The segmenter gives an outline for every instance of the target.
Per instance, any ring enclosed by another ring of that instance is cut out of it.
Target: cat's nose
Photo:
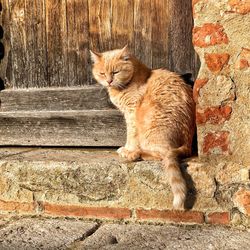
[[[113,81],[112,79],[108,79],[107,82],[110,86]]]

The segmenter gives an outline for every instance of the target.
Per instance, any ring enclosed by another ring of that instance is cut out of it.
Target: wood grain
[[[91,65],[89,55],[89,49],[104,51],[122,47],[128,43],[132,52],[149,67],[156,68],[165,67],[180,73],[192,72],[195,77],[200,66],[192,44],[192,29],[193,25],[191,0],[186,1],[180,0],[130,0],[126,1],[118,0],[10,0],[3,0],[3,22],[5,26],[6,34],[10,34],[5,41],[7,50],[7,56],[4,68],[0,72],[2,78],[6,80],[6,88],[12,87],[16,88],[81,86],[94,83],[91,76]],[[11,42],[8,50],[8,40]],[[10,14],[9,19],[6,11]]]
[[[2,0],[2,10],[0,14],[0,24],[2,28],[3,32],[3,36],[2,41],[4,48],[4,56],[0,63],[1,63],[0,70],[0,88],[1,90],[5,88],[7,86],[12,87],[11,84],[13,81],[12,77],[13,77],[11,66],[9,57],[11,56],[10,51],[11,46],[10,39],[10,24],[9,26],[10,21],[9,2],[8,0]]]
[[[67,33],[66,0],[46,0],[46,21],[47,43],[47,49],[48,71],[49,81],[48,86],[68,86],[68,69],[67,65],[68,55],[66,52],[67,44]]]
[[[199,66],[196,58],[195,53],[192,42],[192,33],[193,21],[191,13],[192,9],[192,5],[191,1],[174,0],[176,1],[169,1],[169,15],[171,16],[170,25],[169,29],[170,29],[169,37],[171,37],[171,41],[169,43],[170,53],[171,57],[170,64],[170,69],[175,71],[179,73],[184,73],[191,72],[196,77]]]
[[[169,68],[169,58],[170,60],[169,53],[170,48],[172,45],[172,40],[170,36],[169,38],[169,27],[170,19],[173,18],[169,13],[169,0],[152,0],[151,3],[151,17],[152,29],[151,33],[152,51],[152,68]]]
[[[106,51],[112,49],[112,38],[111,31],[112,19],[111,4],[111,0],[88,0],[89,10],[89,33],[90,45],[90,49],[101,52]]]
[[[122,48],[126,45],[129,45],[133,50],[134,40],[134,32],[132,26],[133,28],[134,18],[134,5],[133,0],[121,1],[113,0],[111,1],[112,15],[112,30],[111,28],[112,36],[112,48]]]
[[[153,11],[151,8],[151,0],[147,0],[143,1],[139,0],[134,0],[134,49],[136,57],[139,59],[148,66],[152,68],[152,42],[151,38],[152,34],[152,26],[151,11]]]
[[[114,146],[121,145],[124,140],[125,128],[122,117],[117,110],[113,110],[106,92],[95,86],[91,74],[91,64],[89,56],[89,48],[100,52],[122,47],[128,43],[132,52],[149,67],[156,68],[164,67],[180,73],[190,72],[196,77],[199,67],[199,61],[192,44],[192,29],[193,25],[191,0],[130,0],[126,1],[120,0],[2,0],[3,8],[0,17],[0,22],[4,30],[3,41],[5,48],[5,56],[1,63],[0,76],[4,81],[6,90],[0,92],[0,145],[30,145],[73,146]]]
[[[47,58],[46,35],[45,10],[45,0],[37,1],[25,0],[25,6],[24,10],[25,14],[25,41],[27,49],[26,50],[26,62],[25,83],[25,87],[46,87],[48,84],[48,74],[47,69],[48,65]]]
[[[112,111],[75,111],[53,112],[4,112],[0,113],[0,145],[4,145],[43,146],[120,146],[125,143],[125,126],[123,118],[119,111],[114,110]]]
[[[6,90],[0,92],[1,105],[0,112],[23,111],[54,111],[77,110],[105,110],[114,108],[114,107],[109,100],[108,94],[106,90],[94,85],[95,86],[89,86],[78,88],[56,88],[28,89]]]
[[[68,62],[68,86],[79,86],[91,83],[90,82],[91,74],[90,60],[88,47],[89,49],[88,12],[88,2],[80,0],[72,0],[67,2],[67,36],[68,42],[67,46]]]
[[[11,85],[16,88],[23,86],[25,87],[28,85],[26,72],[27,70],[27,49],[25,37],[26,37],[25,30],[25,0],[9,0],[9,4],[8,4],[10,16],[10,23],[9,21],[10,29],[11,56],[12,72],[13,77],[11,77],[12,81]]]

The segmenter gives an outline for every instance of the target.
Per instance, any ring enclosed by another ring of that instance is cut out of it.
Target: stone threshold
[[[190,158],[182,162],[182,169],[189,188],[186,205],[187,211],[172,211],[172,195],[167,179],[162,170],[160,162],[150,162],[142,161],[134,163],[129,163],[121,160],[113,149],[41,148],[0,148],[0,211],[4,214],[8,213],[51,216],[74,217],[109,220],[116,220],[152,222],[199,224],[207,223],[212,224],[247,224],[249,220],[245,208],[234,197],[236,192],[241,192],[249,182],[249,168],[233,163],[226,163],[222,161],[214,163],[203,162],[197,158]]]

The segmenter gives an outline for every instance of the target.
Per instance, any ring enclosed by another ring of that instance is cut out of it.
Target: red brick
[[[244,14],[242,15],[249,13],[250,11],[250,1],[248,0],[229,0],[229,4],[231,8],[231,12],[239,13],[240,14]]]
[[[229,119],[231,115],[232,109],[230,106],[225,106],[221,107],[211,107],[204,109],[197,108],[196,113],[196,123],[199,124],[209,123],[212,124],[220,124]]]
[[[230,56],[229,54],[225,53],[221,54],[215,53],[205,53],[205,61],[210,71],[214,72],[218,72],[222,70],[224,66],[228,63]]]
[[[250,49],[246,48],[242,48],[241,52],[236,62],[236,69],[244,70],[250,67]]]
[[[230,223],[230,213],[228,212],[212,212],[214,213],[209,213],[206,218],[206,222],[210,224],[217,224],[226,225]]]
[[[100,207],[86,207],[75,205],[62,205],[45,203],[44,206],[44,212],[47,214],[63,216],[74,216],[88,218],[100,218],[121,219],[126,219],[131,217],[131,211],[127,208],[122,208]]]
[[[241,212],[249,216],[250,216],[250,190],[243,188],[242,188],[234,194],[233,198],[234,204],[238,207]]]
[[[208,82],[208,78],[203,78],[205,79],[196,79],[193,89],[193,97],[195,102],[198,103],[199,92],[202,87]]]
[[[18,202],[10,201],[6,201],[0,200],[0,210],[7,211],[12,211],[29,212],[34,212],[36,207],[34,203]]]
[[[212,46],[218,44],[228,44],[228,39],[227,35],[224,31],[224,30],[223,26],[219,24],[207,23],[200,27],[194,27],[193,32],[193,44],[196,46],[201,47],[205,47]]]
[[[152,220],[152,219],[164,221],[181,223],[179,222],[190,223],[196,223],[200,224],[204,223],[204,216],[202,212],[192,211],[184,211],[164,210],[157,210],[153,209],[151,210],[137,209],[136,212],[137,218],[140,220]]]
[[[221,132],[209,133],[204,137],[204,138],[202,150],[204,154],[210,154],[213,149],[219,149],[221,154],[228,153],[229,153],[229,132],[227,131],[219,131]]]

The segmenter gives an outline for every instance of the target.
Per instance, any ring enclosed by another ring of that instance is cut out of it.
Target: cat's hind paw
[[[125,147],[121,147],[117,150],[117,154],[118,153],[120,157],[125,158],[129,161],[135,161],[139,159],[140,157],[140,151],[138,150],[131,151],[126,149]]]

